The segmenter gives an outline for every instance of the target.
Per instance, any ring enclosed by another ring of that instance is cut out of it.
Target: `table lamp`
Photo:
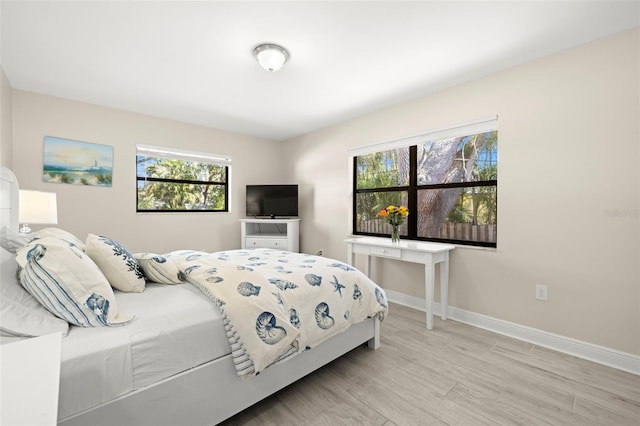
[[[22,225],[19,232],[26,234],[32,231],[28,224],[57,224],[57,208],[56,193],[28,190],[19,190],[19,221]]]

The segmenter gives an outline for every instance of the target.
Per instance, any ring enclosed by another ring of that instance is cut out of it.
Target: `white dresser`
[[[245,219],[240,219],[241,227],[241,248],[271,248],[294,252],[299,252],[299,218],[281,219],[260,219],[249,218]]]

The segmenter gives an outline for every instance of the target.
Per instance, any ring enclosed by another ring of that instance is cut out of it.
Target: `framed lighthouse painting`
[[[113,163],[113,146],[84,142],[49,136],[44,136],[43,182],[96,186],[111,187],[112,183]]]

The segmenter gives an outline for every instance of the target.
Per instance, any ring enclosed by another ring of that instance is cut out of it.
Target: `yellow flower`
[[[404,224],[404,218],[408,216],[409,212],[406,206],[397,206],[391,205],[383,209],[378,212],[378,216],[385,219],[387,223],[393,226],[398,226]]]

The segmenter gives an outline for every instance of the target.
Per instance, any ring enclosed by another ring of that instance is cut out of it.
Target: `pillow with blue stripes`
[[[71,324],[84,327],[113,326],[122,324],[132,319],[132,316],[118,312],[113,291],[109,283],[96,264],[82,251],[75,245],[61,239],[52,237],[45,237],[33,241],[18,250],[16,259],[20,267],[19,279],[23,287],[47,309],[56,316],[65,320]]]
[[[71,245],[77,246],[80,250],[85,251],[85,243],[73,234],[65,230],[58,228],[48,227],[50,228],[44,228],[28,234],[31,240],[36,239],[48,237],[53,237],[58,238],[67,242]]]
[[[34,337],[56,332],[61,332],[63,336],[67,335],[69,326],[67,322],[53,315],[47,310],[20,285],[16,277],[17,264],[14,256],[5,251],[0,249],[0,336],[23,337]]]

